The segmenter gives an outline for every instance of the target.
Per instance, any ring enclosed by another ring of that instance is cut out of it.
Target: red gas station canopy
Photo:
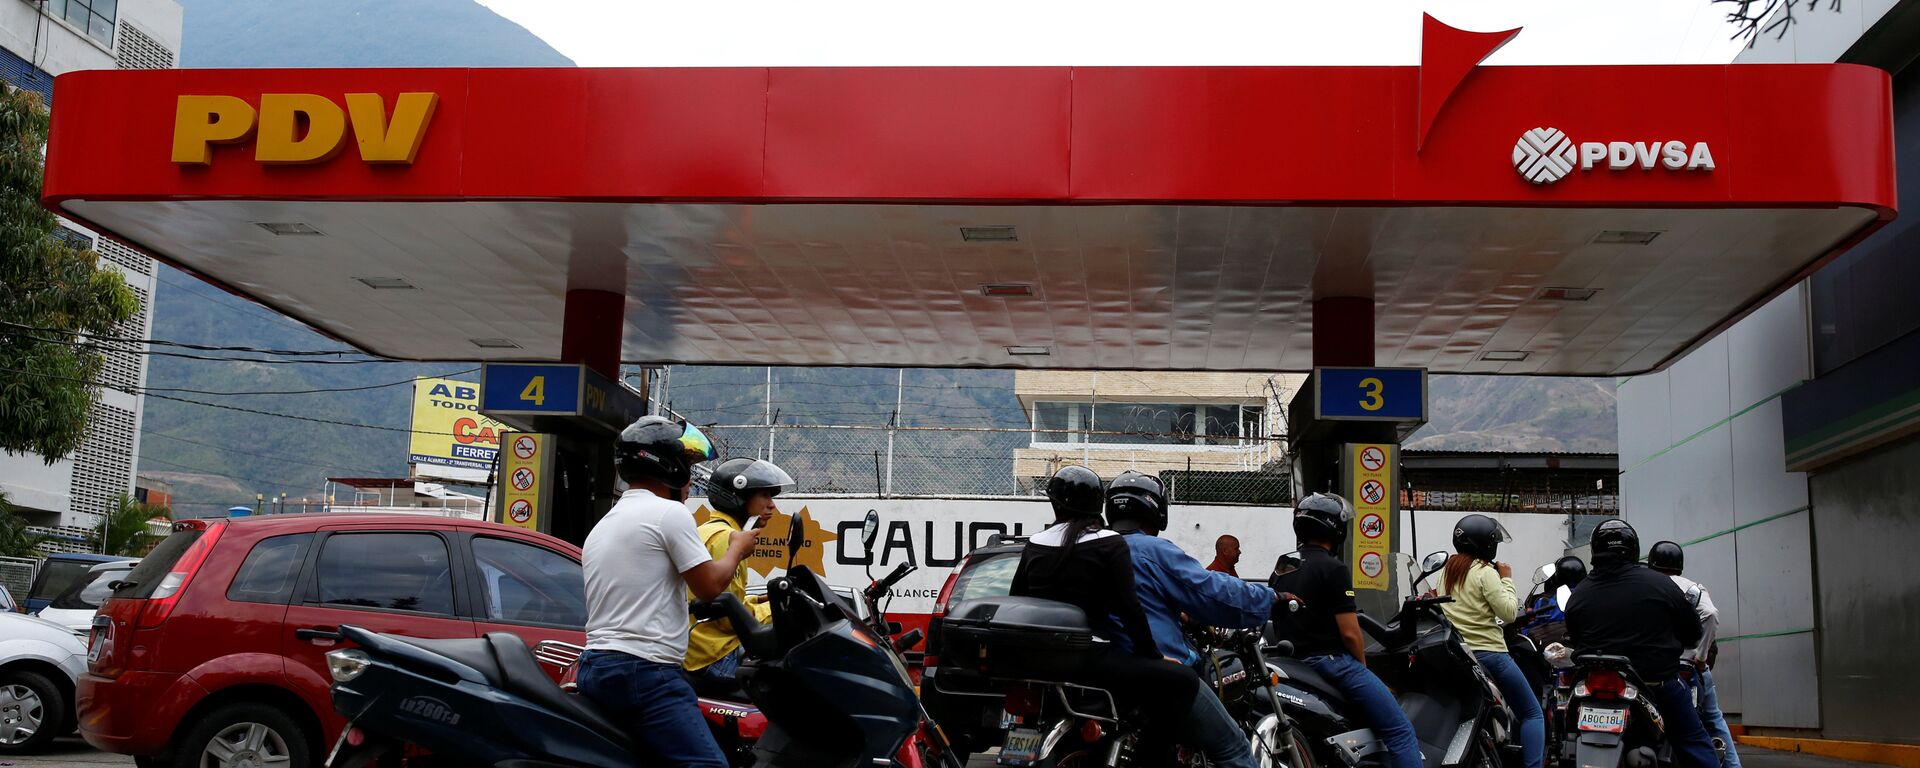
[[[60,76],[44,197],[49,207],[370,351],[415,359],[554,359],[567,289],[600,288],[627,295],[622,357],[633,362],[1250,370],[1309,368],[1310,301],[1334,295],[1375,300],[1377,363],[1458,372],[1624,375],[1663,365],[1892,217],[1895,204],[1889,76],[1870,67],[1784,66],[1480,67],[1452,90],[1420,145],[1421,68],[452,69],[92,71]],[[326,115],[288,121],[263,94],[311,94],[350,118],[338,154],[301,164],[274,164],[269,146],[329,131]],[[207,165],[175,162],[176,131],[206,132],[194,96],[236,96],[260,115],[248,136],[210,145]],[[436,96],[411,164],[367,162],[362,147],[398,109],[403,92]],[[377,94],[385,114],[369,119],[346,95]],[[1031,296],[985,296],[982,285],[1030,285]],[[1045,356],[1009,355],[1008,347],[1045,348]]]

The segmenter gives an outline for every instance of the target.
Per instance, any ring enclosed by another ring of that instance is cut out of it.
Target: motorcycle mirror
[[[804,519],[807,509],[803,507],[792,515],[787,547],[789,558],[787,569],[790,573],[796,561],[798,551],[804,544]]]
[[[878,534],[880,518],[876,510],[869,510],[864,520],[862,530],[862,542],[864,551],[870,555]]]
[[[1545,584],[1556,572],[1553,564],[1547,564],[1542,566],[1536,571],[1532,582],[1536,585]]]
[[[1447,554],[1443,551],[1436,551],[1425,557],[1422,562],[1422,567],[1423,571],[1429,574],[1439,570],[1444,566],[1448,558]]]

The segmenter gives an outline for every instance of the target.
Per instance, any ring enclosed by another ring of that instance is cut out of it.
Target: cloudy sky
[[[497,12],[521,24],[583,66],[1182,65],[1404,65],[1417,63],[1421,14],[1424,10],[1455,26],[1478,31],[1525,27],[1524,33],[1489,60],[1488,64],[1610,64],[1721,63],[1731,60],[1739,46],[1724,19],[1727,7],[1702,0],[1095,0],[701,0],[675,3],[634,0],[479,0]]]

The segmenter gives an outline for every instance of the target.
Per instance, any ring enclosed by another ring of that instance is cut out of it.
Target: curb
[[[1846,760],[1898,766],[1902,768],[1920,768],[1920,746],[1868,742],[1742,735],[1736,737],[1736,743],[1761,748],[1830,757]]]

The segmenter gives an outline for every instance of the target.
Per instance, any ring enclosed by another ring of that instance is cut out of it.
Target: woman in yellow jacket
[[[774,463],[756,459],[738,458],[722,463],[708,479],[708,502],[713,515],[697,529],[698,536],[717,560],[726,551],[732,533],[761,523],[778,511],[773,498],[796,485],[793,479]],[[737,693],[736,675],[743,656],[740,642],[730,623],[724,619],[692,624],[683,666],[700,695],[719,696]],[[763,623],[770,621],[771,613],[764,600],[750,603],[745,594],[748,566],[742,559],[726,589],[748,607],[755,619]]]
[[[1452,540],[1456,552],[1446,563],[1440,591],[1454,600],[1442,606],[1450,622],[1459,630],[1470,650],[1498,687],[1517,719],[1524,760],[1528,768],[1542,768],[1545,739],[1544,722],[1537,695],[1509,654],[1503,629],[1515,620],[1520,605],[1509,565],[1495,560],[1499,543],[1510,540],[1505,528],[1488,516],[1475,514],[1463,517],[1453,530]]]

